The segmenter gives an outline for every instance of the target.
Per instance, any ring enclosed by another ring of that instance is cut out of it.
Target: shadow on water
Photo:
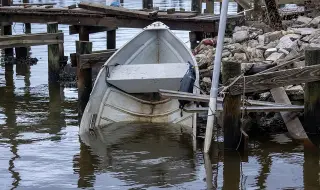
[[[191,130],[187,130],[180,126],[170,126],[143,124],[131,124],[124,123],[120,124],[116,124],[118,129],[118,133],[110,134],[110,128],[108,127],[96,130],[94,134],[85,134],[81,135],[82,147],[80,154],[75,156],[76,163],[74,164],[79,168],[79,185],[87,185],[92,186],[92,180],[94,181],[93,173],[104,172],[108,172],[112,173],[114,177],[119,179],[137,188],[160,187],[171,187],[183,183],[193,181],[195,177],[195,155],[192,140]],[[90,172],[82,172],[82,168],[90,168]],[[87,179],[86,183],[82,179]],[[90,160],[92,163],[85,162]],[[80,160],[86,160],[84,163]],[[95,172],[93,168],[97,168]]]

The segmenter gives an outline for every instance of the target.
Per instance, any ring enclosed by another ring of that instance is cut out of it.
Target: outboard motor
[[[189,68],[187,72],[182,79],[180,83],[180,87],[179,91],[182,92],[193,93],[194,81],[195,83],[196,78],[196,74],[194,66],[188,61],[189,65]],[[187,100],[179,100],[179,107],[181,110],[181,118],[182,116],[182,111],[185,105],[191,102]]]

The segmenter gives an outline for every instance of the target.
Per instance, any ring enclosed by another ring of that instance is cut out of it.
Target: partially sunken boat
[[[192,67],[195,77],[194,85],[189,89],[192,93],[199,94],[199,73],[196,61],[189,48],[171,32],[167,26],[160,22],[155,22],[145,28],[136,36],[121,48],[108,60],[100,71],[95,82],[90,98],[82,117],[80,127],[80,133],[88,131],[96,127],[105,126],[117,122],[138,122],[178,124],[194,127],[196,124],[196,113],[188,113],[179,107],[181,103],[176,99],[164,98],[158,93],[159,89],[173,90],[177,90],[181,89],[181,81],[186,79],[185,77]],[[189,101],[183,108],[192,108],[196,105]]]

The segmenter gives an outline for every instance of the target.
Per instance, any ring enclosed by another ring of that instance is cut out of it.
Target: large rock
[[[298,49],[298,46],[297,41],[292,41],[290,37],[285,36],[281,38],[278,45],[275,47],[281,49],[285,49],[289,51],[291,51],[293,49]]]
[[[247,57],[245,53],[235,53],[234,56],[229,60],[240,62],[246,62],[247,61]]]
[[[278,40],[283,36],[283,35],[282,31],[277,31],[273,32],[270,32],[265,34],[265,42],[263,43],[268,44],[273,41]]]
[[[273,53],[277,52],[279,50],[276,48],[270,48],[266,50],[264,55],[266,56],[264,57],[268,57]]]
[[[320,16],[319,16],[315,18],[311,21],[310,26],[314,27],[318,27],[318,26],[320,23]]]
[[[228,57],[233,54],[229,51],[228,50],[224,50],[222,53],[222,58]]]
[[[282,48],[280,48],[278,52],[281,53],[285,53],[283,54],[288,55],[290,52]]]
[[[306,25],[310,23],[312,20],[312,18],[307,17],[303,16],[299,16],[296,21],[298,24],[306,24]]]
[[[247,31],[238,31],[234,33],[233,34],[233,40],[235,43],[242,42],[249,39],[249,32]]]
[[[208,67],[207,66],[207,56],[204,54],[197,54],[195,57],[198,64],[198,66],[200,69]]]
[[[239,43],[233,43],[235,44],[231,44],[224,46],[224,49],[226,49],[233,53],[233,54],[236,53],[244,53],[244,50],[243,45],[242,45]]]
[[[287,34],[283,37],[287,37],[294,41],[295,40],[302,38],[301,37],[301,35],[297,34]]]
[[[275,52],[271,54],[266,60],[271,61],[276,61],[285,57],[285,55],[286,54],[282,53]]]
[[[292,29],[296,34],[305,35],[309,35],[313,33],[316,29],[312,28],[294,28]]]
[[[249,39],[248,44],[247,46],[251,48],[256,48],[259,44],[260,43],[256,40],[250,40]]]
[[[274,48],[278,45],[279,41],[280,40],[277,40],[273,41],[267,44],[266,46],[267,50],[269,48]]]
[[[259,49],[248,47],[246,50],[247,59],[250,61],[260,61],[264,60],[264,51]]]
[[[290,52],[285,58],[287,60],[293,59],[299,56],[299,53],[294,49],[291,51]]]
[[[302,38],[302,41],[306,42],[310,42],[311,40],[316,39],[320,37],[320,29],[316,30],[314,30],[311,34],[311,35],[306,36]]]

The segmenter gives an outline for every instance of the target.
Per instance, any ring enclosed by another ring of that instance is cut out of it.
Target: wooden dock
[[[145,11],[122,9],[123,14],[121,15],[117,12],[119,8],[112,8],[117,11],[110,12],[110,6],[101,6],[97,8],[99,6],[90,6],[86,3],[80,3],[78,6],[83,8],[76,8],[72,9],[60,7],[56,7],[44,8],[44,6],[33,6],[29,7],[19,6],[6,6],[0,7],[0,22],[5,23],[17,22],[28,23],[41,23],[56,22],[62,24],[88,26],[92,27],[97,26],[109,28],[116,28],[120,27],[129,28],[143,28],[156,21],[161,21],[173,30],[182,30],[208,32],[215,32],[218,26],[219,17],[211,14],[199,14],[192,12],[180,12],[169,14],[166,12],[159,12],[155,17],[149,17],[149,12]],[[229,15],[228,22],[234,25],[239,24],[244,21],[242,15]]]

